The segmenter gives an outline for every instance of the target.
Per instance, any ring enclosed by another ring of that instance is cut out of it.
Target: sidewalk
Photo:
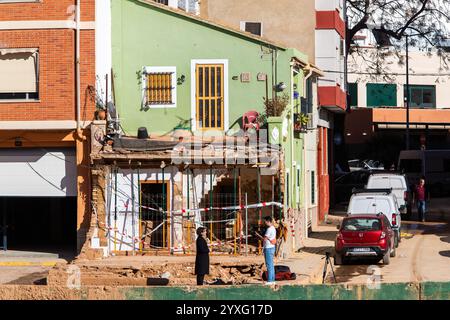
[[[297,274],[297,281],[283,281],[278,283],[283,284],[315,284],[322,283],[322,274],[325,261],[324,259],[326,251],[332,253],[334,249],[334,242],[337,230],[336,231],[336,226],[342,218],[338,216],[332,216],[330,215],[327,220],[328,223],[323,223],[313,230],[313,231],[304,242],[305,247],[301,248],[299,253],[295,253],[291,258],[280,260],[275,264],[285,265],[289,266],[292,272]]]

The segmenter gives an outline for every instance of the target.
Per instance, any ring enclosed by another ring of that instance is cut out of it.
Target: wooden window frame
[[[148,66],[143,68],[142,73],[142,103],[144,108],[156,109],[161,108],[176,108],[177,103],[177,78],[176,67],[172,66],[164,66],[158,67]],[[171,103],[152,104],[148,103],[147,98],[147,75],[153,73],[171,73],[171,83],[172,87],[171,94]]]
[[[141,180],[139,181],[141,193],[137,196],[140,197],[140,203],[142,203],[142,185],[149,184],[158,184],[165,185],[166,197],[166,211],[171,212],[171,182],[166,180],[165,180],[163,184],[162,180]],[[169,222],[163,227],[163,241],[164,243],[163,248],[165,249],[169,248],[172,240],[171,237],[171,214],[166,215]],[[141,219],[138,219],[139,227],[138,225],[139,237],[142,237]],[[141,251],[146,248],[142,248],[142,244],[140,242],[139,247]],[[139,208],[139,216],[142,209],[143,208]]]
[[[229,64],[227,59],[198,59],[196,60],[191,60],[191,115],[192,131],[203,132],[221,132],[229,130],[229,102],[228,96],[229,92],[228,73],[228,66]],[[222,104],[223,110],[222,117],[222,124],[221,128],[199,128],[197,124],[197,75],[196,73],[197,69],[197,65],[219,65],[219,64],[223,65],[223,81],[222,88],[223,92],[222,97],[223,101]]]

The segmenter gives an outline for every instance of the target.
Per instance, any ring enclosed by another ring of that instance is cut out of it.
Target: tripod
[[[326,277],[327,273],[328,265],[330,265],[333,276],[335,283],[337,283],[336,277],[334,271],[333,265],[330,259],[330,252],[325,252],[325,257],[321,258],[326,260],[325,261],[323,272],[322,284],[326,283],[325,282]]]

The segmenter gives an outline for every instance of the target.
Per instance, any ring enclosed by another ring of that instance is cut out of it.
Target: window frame
[[[0,4],[7,3],[38,3],[43,1],[41,0],[0,0]]]
[[[398,95],[398,89],[397,84],[393,83],[378,83],[368,82],[366,85],[366,106],[369,108],[391,107],[398,107],[397,103]],[[370,93],[370,89],[369,91],[370,86],[379,87],[377,86],[391,87],[395,88],[395,96],[393,100],[392,104],[385,104],[375,105],[369,104],[369,100],[371,96]]]
[[[436,101],[436,86],[434,85],[424,85],[410,84],[409,87],[409,104],[410,108],[423,109],[436,109],[437,106]],[[423,99],[423,93],[424,89],[432,89],[432,94],[433,92],[431,106],[424,106]],[[422,94],[421,98],[422,102],[421,105],[413,104],[412,96],[413,96],[412,92],[414,89],[417,90],[421,90]],[[407,87],[408,86],[404,85],[404,96],[406,99],[407,93]]]
[[[315,170],[311,170],[310,175],[310,204],[312,205],[316,205],[316,183]]]
[[[350,97],[349,101],[350,107],[358,107],[358,87],[358,83],[356,82],[352,82],[348,83],[348,89]],[[354,93],[352,96],[352,92]]]
[[[203,132],[223,132],[229,130],[229,70],[229,59],[192,59],[191,62],[191,123],[192,131]],[[223,64],[223,120],[223,129],[211,128],[204,130],[204,128],[199,128],[197,125],[197,77],[196,72],[198,64],[208,64],[212,65],[219,64]]]
[[[175,66],[147,66],[143,67],[142,74],[142,104],[144,108],[152,109],[175,108],[177,107],[177,75]],[[171,73],[171,83],[173,87],[171,93],[172,99],[171,97],[172,103],[162,104],[149,104],[147,100],[147,75],[153,73]]]
[[[243,31],[252,34],[252,35],[262,37],[264,33],[263,28],[263,22],[259,21],[240,21],[240,27],[241,31]],[[260,26],[260,34],[255,34],[249,31],[247,31],[247,23],[259,24]]]
[[[19,49],[30,49],[30,51],[35,51],[36,55],[35,71],[36,83],[36,92],[6,92],[2,94],[10,94],[15,95],[13,94],[25,95],[25,98],[6,98],[4,99],[0,98],[0,103],[29,103],[29,102],[33,103],[40,102],[41,97],[40,82],[40,48],[16,48]],[[37,96],[34,98],[30,98],[30,96],[35,94]],[[7,49],[9,48],[4,48]]]

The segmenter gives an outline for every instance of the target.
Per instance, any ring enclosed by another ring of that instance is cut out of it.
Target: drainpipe
[[[75,34],[76,40],[76,61],[75,65],[76,71],[76,117],[77,125],[76,129],[77,133],[77,138],[81,140],[86,140],[86,137],[82,135],[81,124],[81,118],[80,114],[81,104],[80,71],[80,10],[81,0],[77,0],[76,3],[76,36]]]
[[[307,150],[308,152],[307,143],[308,139],[304,139],[303,148],[304,152],[303,153],[303,159],[304,159],[303,163],[304,171],[303,169],[304,175],[304,190],[306,191],[308,187],[307,183],[308,179],[307,160],[308,162]],[[303,230],[303,234],[306,239],[308,236],[308,231],[307,233],[308,228],[309,214],[309,204],[308,202],[311,196],[311,194],[307,192],[304,193],[305,197],[304,201],[305,215],[305,219],[304,224],[305,222],[305,230]],[[313,71],[310,64],[309,64],[304,68],[309,71],[307,75],[305,76],[304,80],[303,93],[303,97],[306,98],[306,92],[307,94],[306,86],[307,80],[312,76],[313,72]]]
[[[309,64],[304,68],[309,71],[307,75],[306,75],[304,79],[303,92],[303,97],[306,97],[306,83],[308,79],[312,76],[313,72],[313,71],[310,64]]]

